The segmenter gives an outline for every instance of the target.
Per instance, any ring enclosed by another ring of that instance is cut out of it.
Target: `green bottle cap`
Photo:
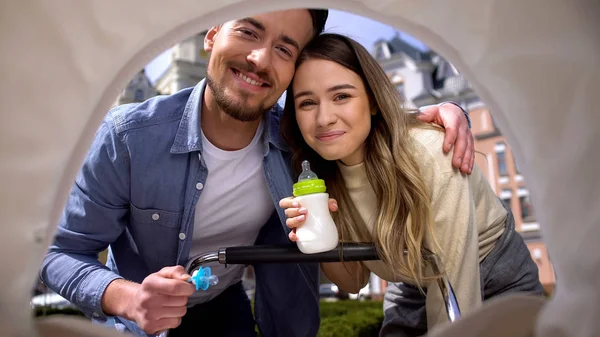
[[[318,178],[316,174],[310,170],[310,163],[306,160],[302,162],[302,172],[299,177],[298,182],[293,185],[293,193],[295,197],[299,196],[317,193],[324,193],[326,190],[326,188],[324,180]]]

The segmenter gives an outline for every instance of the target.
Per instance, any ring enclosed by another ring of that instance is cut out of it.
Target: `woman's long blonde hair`
[[[309,160],[314,172],[326,182],[328,193],[337,200],[340,211],[332,214],[340,232],[342,241],[374,241],[382,261],[398,276],[420,287],[439,275],[425,275],[426,263],[423,258],[423,250],[427,237],[429,249],[436,250],[437,245],[433,239],[432,230],[433,219],[430,208],[429,190],[422,179],[409,132],[411,128],[425,126],[403,108],[403,99],[380,66],[360,44],[349,38],[336,34],[322,34],[314,39],[303,51],[296,64],[296,68],[308,59],[320,59],[336,62],[360,76],[366,87],[371,105],[377,107],[377,113],[371,118],[371,130],[366,140],[365,168],[368,180],[377,198],[377,209],[375,213],[375,229],[372,236],[353,205],[336,162],[325,160],[309,147],[303,139],[296,120],[292,84],[287,91],[285,107],[281,122],[282,135],[291,148],[293,168],[299,173],[302,160]]]

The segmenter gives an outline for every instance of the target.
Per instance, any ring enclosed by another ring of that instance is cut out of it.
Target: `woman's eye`
[[[348,98],[352,97],[351,96],[346,94],[340,94],[334,97],[334,101],[342,100]]]
[[[304,101],[299,104],[299,107],[306,107],[311,105],[315,105],[315,102],[311,101]]]

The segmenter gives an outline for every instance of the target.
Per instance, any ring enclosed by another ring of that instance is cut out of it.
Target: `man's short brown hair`
[[[314,36],[318,36],[319,35],[323,32],[328,16],[328,10],[326,9],[309,9],[310,14],[312,19],[313,26]]]

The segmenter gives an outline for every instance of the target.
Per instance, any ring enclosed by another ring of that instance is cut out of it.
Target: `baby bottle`
[[[337,228],[331,216],[328,205],[329,194],[325,193],[326,189],[325,182],[317,177],[315,173],[311,171],[309,161],[302,161],[302,172],[298,178],[298,182],[293,185],[294,200],[302,207],[306,208],[308,211],[305,222],[296,229],[297,241],[297,245],[300,251],[306,254],[312,254],[332,250],[338,245],[339,239]]]

